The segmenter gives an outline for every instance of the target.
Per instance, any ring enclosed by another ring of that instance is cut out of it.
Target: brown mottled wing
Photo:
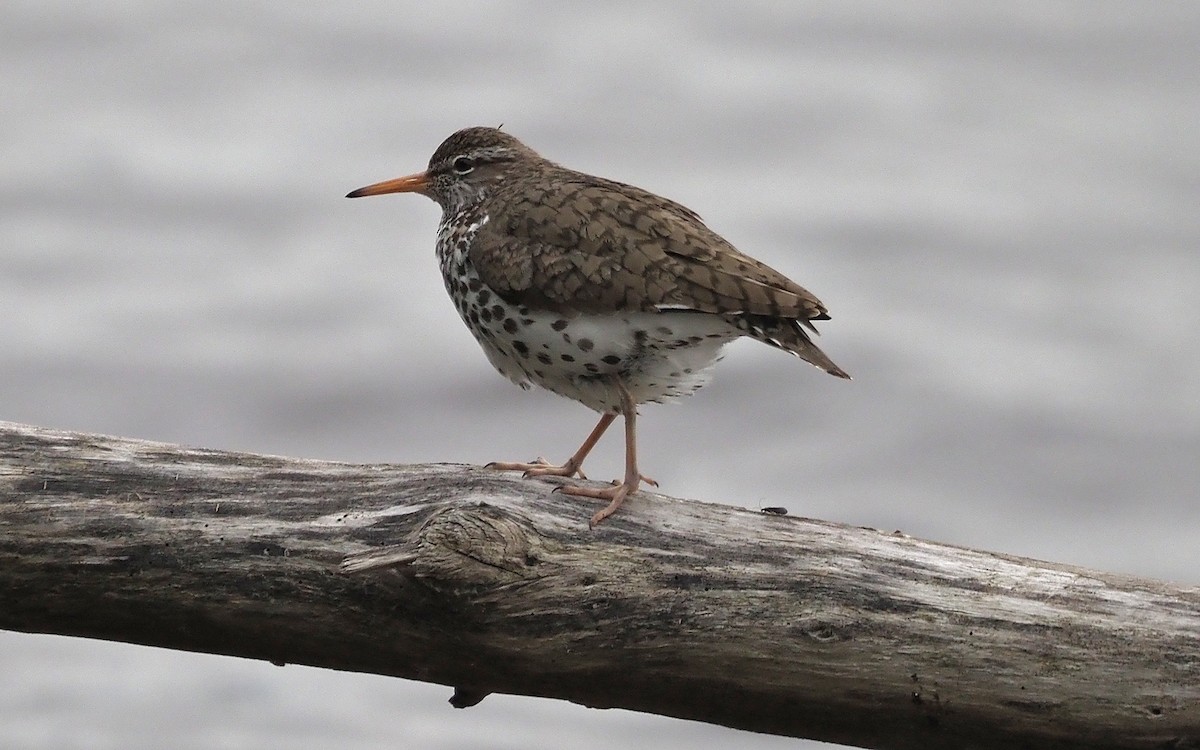
[[[801,321],[828,319],[825,308],[816,297],[780,273],[743,254],[710,229],[688,208],[638,188],[566,170],[559,170],[531,191],[528,181],[509,194],[498,193],[495,217],[481,228],[471,248],[471,260],[486,284],[510,302],[568,313],[679,309],[731,315],[742,314]]]

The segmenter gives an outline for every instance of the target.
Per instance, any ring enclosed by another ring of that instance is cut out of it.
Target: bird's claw
[[[534,478],[544,476],[572,477],[577,476],[582,479],[587,479],[579,466],[575,466],[569,461],[561,465],[552,464],[543,457],[539,457],[529,462],[491,462],[485,465],[486,469],[505,471],[521,471],[524,478]]]
[[[659,483],[652,478],[639,474],[640,482],[656,487],[659,487]],[[616,486],[621,485],[621,480],[613,479],[610,483],[611,485]]]
[[[631,484],[627,482],[618,482],[614,481],[612,486],[604,488],[595,488],[566,484],[557,486],[553,491],[575,496],[606,500],[610,501],[608,505],[593,515],[589,522],[589,528],[593,528],[617,511],[628,496],[637,490],[637,484]]]

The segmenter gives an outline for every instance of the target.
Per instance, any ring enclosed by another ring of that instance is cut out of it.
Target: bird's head
[[[436,149],[425,171],[399,178],[377,183],[353,191],[346,196],[352,198],[392,193],[412,192],[424,195],[438,202],[446,212],[451,212],[481,200],[520,165],[544,161],[537,154],[514,137],[495,128],[473,127],[458,131],[450,136]]]

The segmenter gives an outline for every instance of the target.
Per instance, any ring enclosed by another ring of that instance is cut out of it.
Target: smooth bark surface
[[[1200,590],[927,542],[903,535],[640,493],[606,523],[590,531],[586,521],[599,505],[549,492],[553,484],[455,465],[354,465],[198,449],[0,423],[0,629],[74,635],[397,676],[455,686],[455,705],[472,705],[491,692],[545,696],[873,748],[1200,748]]]

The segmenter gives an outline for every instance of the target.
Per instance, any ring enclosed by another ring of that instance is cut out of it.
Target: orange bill
[[[427,171],[411,175],[377,183],[360,188],[349,193],[346,197],[353,198],[393,193],[410,192],[423,192],[430,184],[429,176]]]

